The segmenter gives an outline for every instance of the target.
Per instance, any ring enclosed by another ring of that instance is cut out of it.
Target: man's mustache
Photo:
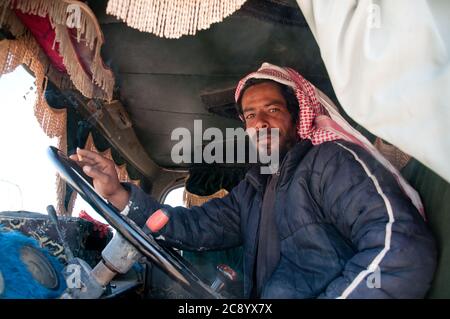
[[[269,138],[270,138],[271,134],[270,132],[258,132],[258,139]]]
[[[259,129],[257,130],[253,128],[252,129],[248,129],[247,132],[250,137],[254,142],[258,142],[264,140],[273,139],[271,138],[276,138],[279,133],[279,129],[277,128],[263,129]]]

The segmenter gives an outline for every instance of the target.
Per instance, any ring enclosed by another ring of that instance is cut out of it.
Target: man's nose
[[[255,124],[256,122],[255,128],[258,130],[262,128],[264,128],[268,129],[270,127],[266,117],[265,115],[260,113],[256,115],[256,119]]]

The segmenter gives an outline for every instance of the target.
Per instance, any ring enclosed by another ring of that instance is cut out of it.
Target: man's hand
[[[120,183],[113,161],[110,160],[94,152],[77,148],[77,153],[70,156],[70,158],[78,163],[82,168],[85,174],[93,178],[93,184],[96,191],[114,205],[118,210],[123,210],[127,204],[129,199],[129,194]]]

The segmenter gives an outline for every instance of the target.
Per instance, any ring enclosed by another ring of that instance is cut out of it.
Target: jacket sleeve
[[[318,298],[423,298],[430,287],[436,264],[437,254],[434,240],[419,213],[399,187],[392,174],[363,149],[352,144],[339,141],[332,143],[333,154],[320,170],[319,194],[325,214],[344,237],[348,239],[355,252],[352,258],[344,265],[342,273],[329,284]]]
[[[143,227],[147,219],[153,212],[162,207],[166,208],[170,215],[169,222],[157,233],[153,234],[161,243],[185,250],[198,251],[222,249],[239,246],[241,243],[240,220],[240,210],[238,196],[239,191],[238,188],[242,186],[242,183],[236,187],[225,197],[211,200],[201,206],[195,206],[191,208],[177,207],[173,207],[161,204],[134,185],[126,184],[126,188],[130,191],[130,200],[128,206],[128,212],[124,213],[139,226]]]

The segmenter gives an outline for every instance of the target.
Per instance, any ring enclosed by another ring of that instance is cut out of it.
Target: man
[[[248,172],[245,179],[224,198],[211,200],[200,207],[187,208],[166,206],[170,215],[169,222],[157,234],[167,244],[186,250],[224,249],[240,245],[244,246],[244,296],[252,298],[423,298],[431,283],[436,263],[436,250],[434,241],[420,213],[422,207],[415,194],[401,177],[375,150],[370,143],[348,126],[332,107],[332,103],[310,83],[292,69],[278,67],[265,63],[260,69],[241,80],[236,91],[236,100],[240,114],[247,128],[252,128],[259,132],[262,128],[279,130],[279,143],[272,146],[269,133],[258,135],[256,147],[279,151],[282,159],[279,170],[274,175],[262,175],[256,166]],[[143,225],[149,214],[163,206],[134,186],[119,183],[113,163],[92,152],[78,150],[78,156],[71,156],[84,166],[84,171],[93,178],[95,188],[114,205],[138,224]]]

